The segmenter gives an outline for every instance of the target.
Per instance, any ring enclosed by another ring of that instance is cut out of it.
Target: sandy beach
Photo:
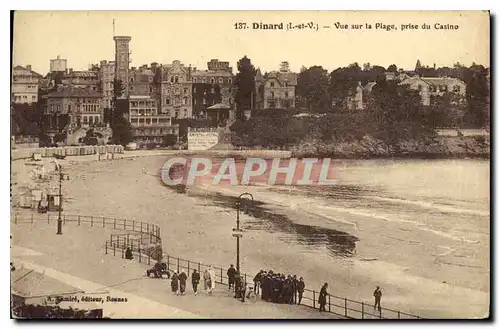
[[[489,165],[465,162],[445,164],[458,170],[476,174],[474,185],[451,187],[452,193],[438,191],[442,183],[438,178],[449,181],[454,178],[442,176],[451,170],[443,168],[443,162],[426,162],[430,167],[408,164],[342,162],[338,171],[343,183],[322,194],[296,188],[261,186],[196,186],[183,195],[163,185],[157,173],[169,155],[163,154],[126,152],[123,158],[98,162],[95,157],[70,157],[60,162],[71,178],[63,184],[64,212],[140,220],[161,226],[164,252],[187,259],[226,267],[235,262],[235,239],[231,236],[236,217],[235,202],[241,192],[251,192],[256,202],[240,215],[245,232],[241,244],[241,266],[243,272],[254,273],[263,268],[304,276],[308,289],[320,290],[322,282],[328,282],[331,294],[370,303],[375,285],[381,286],[384,294],[382,306],[430,318],[487,317],[489,302]],[[19,187],[26,184],[27,171],[24,159],[12,163],[14,205]],[[379,188],[389,179],[383,175],[391,175],[390,181],[400,176],[401,183]]]

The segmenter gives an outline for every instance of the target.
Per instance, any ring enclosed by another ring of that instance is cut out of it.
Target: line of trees
[[[299,99],[299,104],[310,111],[327,113],[328,112],[342,112],[348,110],[347,100],[354,95],[359,82],[364,87],[368,82],[385,83],[385,72],[399,72],[396,65],[390,65],[387,69],[381,66],[364,63],[362,69],[357,62],[344,67],[339,68],[329,73],[319,65],[308,68],[303,67],[299,73],[296,93]],[[476,127],[484,127],[490,125],[490,86],[488,80],[489,70],[482,65],[472,64],[469,68],[457,62],[451,67],[442,67],[438,68],[423,66],[418,61],[413,74],[423,77],[451,77],[460,79],[467,85],[465,106],[461,109],[464,113],[464,124]],[[454,110],[447,104],[436,100],[438,105],[445,111]]]
[[[251,119],[243,119],[243,109],[249,109],[251,105],[250,98],[255,89],[255,70],[249,58],[245,56],[238,63],[236,103],[238,121],[230,128],[237,134],[233,144],[240,146],[258,146],[274,148],[285,148],[299,144],[306,140],[318,140],[326,142],[351,142],[370,136],[392,146],[406,140],[421,140],[434,136],[435,127],[484,127],[489,125],[489,112],[490,108],[488,76],[489,70],[483,66],[474,64],[470,68],[457,63],[451,68],[431,68],[417,65],[415,72],[425,77],[449,76],[463,80],[468,85],[464,103],[452,92],[432,99],[430,106],[422,106],[419,92],[400,85],[396,80],[386,81],[386,72],[400,72],[395,64],[386,68],[376,65],[364,64],[362,68],[356,63],[329,72],[320,66],[303,67],[299,74],[296,92],[300,108],[291,110],[275,109],[253,110]],[[366,108],[362,110],[351,110],[346,101],[353,96],[359,83],[364,86],[369,82],[376,82],[366,101]]]

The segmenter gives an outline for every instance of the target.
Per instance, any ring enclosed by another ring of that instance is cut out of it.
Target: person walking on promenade
[[[381,309],[381,303],[382,293],[379,286],[376,286],[376,288],[373,294],[374,298],[375,298],[374,309],[374,310],[377,309],[377,305],[378,306],[378,310],[380,313]]]
[[[254,282],[254,293],[258,295],[260,292],[261,281],[262,281],[264,271],[261,268],[260,272],[257,273],[253,280]]]
[[[180,289],[180,293],[181,295],[185,295],[186,283],[187,279],[187,275],[184,270],[182,270],[179,276]]]
[[[319,311],[322,312],[322,311],[326,311],[325,307],[326,303],[326,298],[328,293],[327,291],[328,285],[326,282],[321,289],[318,300],[319,307]]]
[[[210,266],[208,271],[210,278],[209,293],[211,296],[215,288],[216,279],[215,272],[211,266]]]
[[[175,270],[171,278],[171,284],[172,292],[173,292],[177,295],[179,294],[178,287],[178,279],[179,279],[178,275],[176,271]]]
[[[227,271],[228,281],[229,287],[229,291],[232,287],[234,291],[234,282],[236,271],[236,270],[233,265],[232,263]]]
[[[298,299],[298,303],[300,306],[301,302],[305,288],[305,282],[303,281],[303,277],[300,277],[300,278],[297,284]]]
[[[195,296],[197,295],[197,288],[200,281],[200,274],[196,271],[198,270],[194,269],[192,275],[192,285]]]
[[[210,280],[210,275],[208,271],[208,269],[207,268],[204,272],[203,276],[204,282],[204,288],[205,292],[208,292],[211,285]]]
[[[297,304],[297,290],[298,280],[296,275],[293,275],[292,280],[292,304]]]

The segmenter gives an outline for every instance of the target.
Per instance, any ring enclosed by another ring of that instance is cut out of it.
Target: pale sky
[[[302,66],[320,65],[329,71],[354,62],[377,64],[386,67],[393,64],[405,69],[413,69],[418,58],[423,65],[451,66],[458,61],[468,66],[473,62],[487,66],[490,62],[490,25],[488,12],[425,12],[283,11],[210,11],[154,11],[95,11],[21,12],[15,13],[14,24],[13,65],[32,65],[33,70],[44,75],[48,72],[50,60],[58,55],[68,60],[68,67],[77,70],[88,69],[89,63],[97,63],[101,60],[114,60],[113,19],[115,19],[115,34],[131,36],[131,67],[155,62],[167,64],[177,59],[184,64],[206,70],[206,62],[213,58],[229,62],[237,74],[236,62],[246,54],[263,72],[278,69],[281,61],[288,61],[292,70],[298,72]],[[320,26],[319,31],[303,30],[235,30],[235,22],[246,22],[250,28],[253,22],[295,24],[312,22]],[[438,30],[434,28],[435,23],[459,25],[459,30]],[[375,30],[375,23],[398,26],[396,31]],[[363,24],[372,24],[373,30],[352,30],[350,24]],[[401,31],[401,24],[415,23],[420,29],[411,31]],[[333,25],[337,22],[350,25],[348,30],[339,30]],[[425,22],[432,27],[428,31],[420,28]],[[329,29],[321,28],[329,24]]]

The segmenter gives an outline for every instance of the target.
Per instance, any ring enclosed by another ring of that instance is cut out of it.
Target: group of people
[[[172,292],[178,295],[185,295],[188,276],[184,270],[179,271],[174,271],[170,278],[171,280],[171,286]],[[210,268],[204,271],[203,273],[204,291],[211,295],[215,287],[215,272]],[[198,286],[201,279],[201,275],[195,268],[191,275],[191,283],[194,294],[197,295],[198,293]]]
[[[276,273],[271,270],[268,271],[260,270],[253,279],[254,283],[254,290],[257,294],[261,289],[261,296],[263,300],[275,303],[297,304],[301,303],[306,284],[301,276],[298,280],[296,275],[287,275],[280,273]]]
[[[257,295],[261,294],[261,298],[266,301],[277,303],[300,304],[302,299],[303,293],[305,289],[305,282],[301,276],[298,280],[296,275],[292,276],[292,275],[285,276],[284,274],[274,273],[272,270],[268,271],[260,270],[253,279],[253,292]],[[227,273],[229,284],[229,289],[234,289],[235,293],[235,298],[239,298],[244,302],[248,287],[246,283],[231,263]]]

